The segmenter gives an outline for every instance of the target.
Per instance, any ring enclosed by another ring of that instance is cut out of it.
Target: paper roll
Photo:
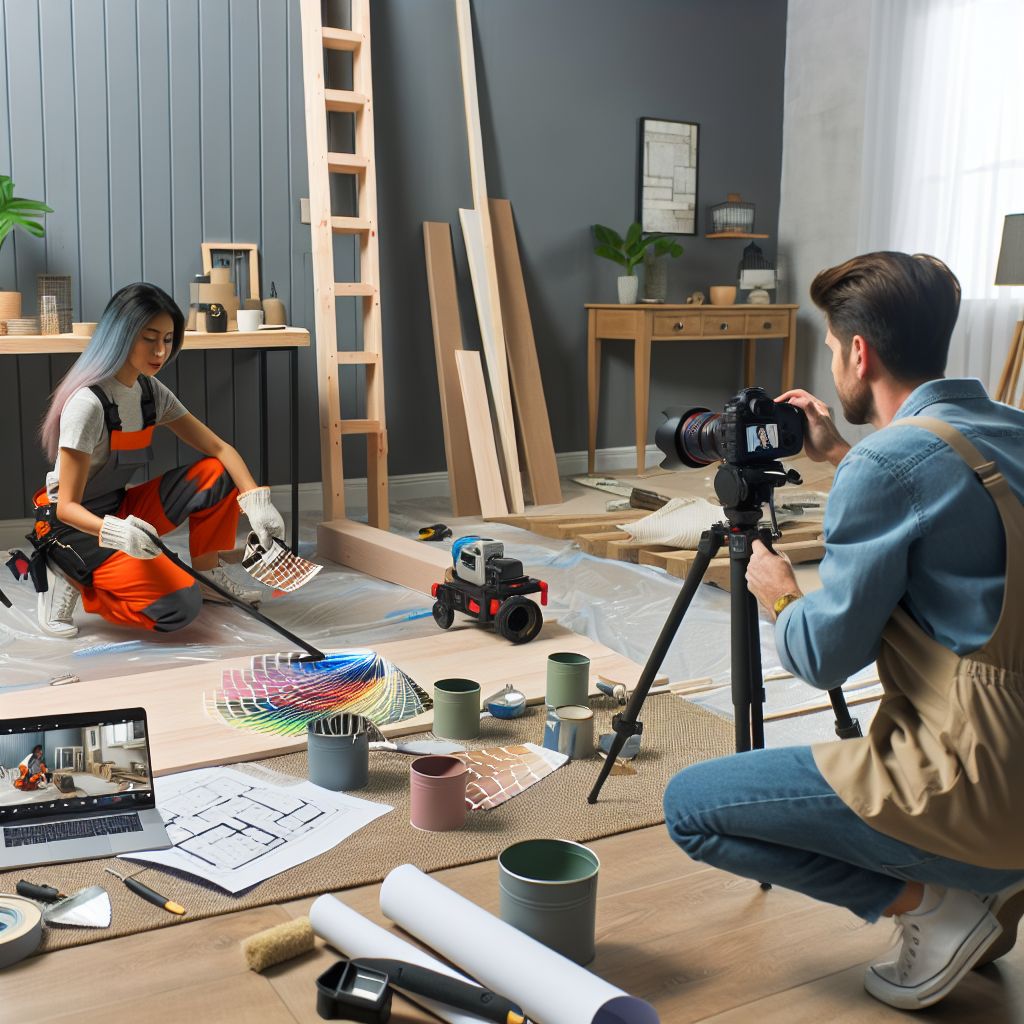
[[[42,936],[42,915],[38,906],[33,902],[19,897],[3,895],[0,899],[0,968],[4,968],[18,962],[33,953],[40,944]]]
[[[518,1003],[529,1018],[551,1024],[658,1024],[658,1013],[648,1002],[634,998],[463,898],[408,863],[393,870],[382,883],[380,895],[381,911],[391,920],[450,961],[459,965],[482,985]]]
[[[391,958],[415,964],[464,981],[468,980],[461,974],[390,932],[370,921],[333,896],[325,895],[318,898],[310,908],[309,917],[314,932],[337,950],[349,958],[368,957]],[[451,1024],[481,1024],[483,1018],[453,1009],[418,995],[408,997]]]

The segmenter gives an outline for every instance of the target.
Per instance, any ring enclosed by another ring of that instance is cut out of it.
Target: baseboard
[[[393,501],[411,500],[429,497],[448,497],[450,493],[447,471],[396,475],[389,477],[389,497]],[[596,454],[596,461],[600,473],[636,469],[636,448],[632,446],[619,447],[599,449]],[[556,453],[559,475],[563,477],[582,475],[587,473],[587,451]],[[345,503],[358,507],[366,507],[367,490],[365,477],[345,480]],[[318,481],[299,484],[300,507],[306,507],[320,497],[321,485]],[[284,484],[272,487],[274,502],[284,509],[290,507],[290,485]],[[646,452],[647,464],[660,462],[662,455],[655,445],[648,445]]]

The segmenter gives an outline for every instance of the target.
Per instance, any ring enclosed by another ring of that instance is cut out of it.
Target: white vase
[[[617,278],[618,294],[619,304],[634,304],[637,302],[638,290],[638,278],[634,275],[628,276],[621,276]]]

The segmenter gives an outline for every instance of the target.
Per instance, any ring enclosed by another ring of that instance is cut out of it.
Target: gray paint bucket
[[[468,769],[460,759],[450,755],[428,755],[414,759],[410,767],[410,824],[419,829],[429,831],[446,831],[460,828],[465,822],[467,813],[466,796]]]
[[[500,916],[502,920],[579,964],[588,964],[595,957],[596,904],[600,860],[593,851],[578,843],[556,839],[537,839],[515,843],[499,855]]]
[[[364,788],[369,782],[368,766],[369,736],[366,720],[358,715],[343,714],[320,719],[310,723],[307,731],[309,778],[314,784],[333,791],[349,791]]]
[[[589,691],[590,659],[583,655],[570,652],[560,652],[549,655],[547,662],[546,689],[546,704],[551,707],[586,704]]]
[[[447,739],[472,739],[479,735],[481,704],[481,688],[479,683],[468,679],[451,678],[437,681],[434,685],[433,731],[437,736]]]
[[[586,705],[571,705],[554,708],[548,706],[543,743],[544,747],[566,755],[572,760],[589,758],[595,754],[594,737],[594,722],[593,711]]]

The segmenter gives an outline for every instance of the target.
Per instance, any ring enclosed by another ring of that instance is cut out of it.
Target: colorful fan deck
[[[306,733],[308,724],[323,717],[343,713],[363,715],[379,726],[399,722],[416,716],[432,707],[432,698],[395,665],[372,650],[353,649],[330,654],[323,661],[303,662],[299,653],[253,656],[249,670],[232,669],[223,671],[221,689],[204,697],[207,714],[234,727],[280,735],[298,735]]]

